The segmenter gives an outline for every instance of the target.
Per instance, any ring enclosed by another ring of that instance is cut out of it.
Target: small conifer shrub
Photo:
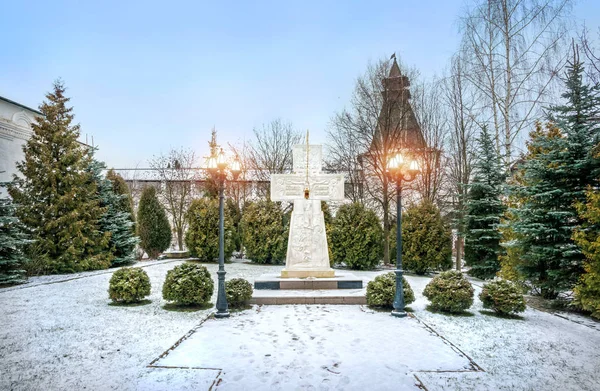
[[[345,263],[350,269],[361,270],[367,270],[375,268],[380,262],[383,256],[383,230],[379,220],[375,212],[358,203],[342,205],[337,212],[329,231],[329,247],[331,251],[331,256],[330,263],[337,264]]]
[[[156,196],[156,189],[153,187],[146,187],[142,193],[139,204],[137,218],[137,228],[141,246],[151,259],[157,258],[159,254],[167,249],[171,243],[172,235],[166,212]]]
[[[25,234],[23,225],[15,215],[15,207],[9,198],[0,198],[0,285],[16,284],[25,282],[25,273],[24,266],[27,261],[24,251],[24,247],[30,242]]]
[[[244,305],[248,303],[252,297],[253,292],[253,288],[251,284],[246,280],[242,278],[234,278],[225,282],[225,287],[227,302],[230,307],[239,307]]]
[[[429,299],[431,303],[430,307],[434,310],[455,313],[459,313],[469,308],[473,303],[474,289],[466,278],[458,271],[451,270],[442,273],[432,279],[427,285],[423,292],[424,296]]]
[[[243,241],[246,251],[246,256],[254,262],[261,264],[284,264],[286,256],[288,228],[284,224],[284,217],[280,203],[274,202],[267,200],[261,200],[246,204],[243,209],[240,223],[243,234]]]
[[[516,313],[525,311],[526,306],[524,297],[519,288],[515,283],[505,280],[494,280],[484,285],[479,297],[483,304],[483,308],[488,308],[493,310],[497,313],[502,314]]]
[[[367,294],[366,292],[367,303],[369,306],[386,308],[392,308],[396,290],[395,281],[396,277],[394,272],[390,272],[378,276],[367,284]],[[414,293],[407,280],[403,277],[403,282],[404,300],[406,305],[414,302],[415,298]]]
[[[116,303],[132,303],[141,301],[145,297],[151,294],[151,284],[148,275],[142,268],[136,267],[132,267],[130,268],[122,268],[113,273],[109,283],[108,293],[111,300]]]
[[[185,242],[192,256],[198,258],[203,262],[212,262],[217,260],[219,255],[219,204],[217,200],[208,198],[202,198],[193,200],[187,212],[188,229],[185,235]],[[224,218],[224,256],[225,260],[229,259],[233,253],[235,244],[233,234],[231,219],[229,215],[229,209],[225,209]]]
[[[208,303],[212,296],[214,288],[214,283],[210,274],[206,267],[198,264],[184,263],[168,271],[163,287],[162,293],[165,300],[174,302],[180,305],[198,305]]]
[[[428,201],[423,201],[418,204],[410,205],[403,214],[402,233],[402,245],[403,266],[406,270],[410,270],[417,274],[423,274],[436,270],[446,270],[452,267],[452,246],[451,231],[442,218],[439,208],[434,204]],[[396,252],[396,241],[392,240],[390,251],[391,262],[395,264]],[[394,225],[391,237],[395,239],[396,233],[396,228]]]

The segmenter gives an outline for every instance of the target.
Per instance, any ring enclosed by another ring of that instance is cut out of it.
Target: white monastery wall
[[[28,140],[32,133],[31,124],[35,119],[38,114],[32,110],[25,108],[13,103],[0,99],[0,182],[4,182],[11,181],[13,176],[17,171],[16,166],[16,162],[23,160],[24,156],[22,149],[23,144]],[[6,196],[6,190],[0,187],[0,197]]]

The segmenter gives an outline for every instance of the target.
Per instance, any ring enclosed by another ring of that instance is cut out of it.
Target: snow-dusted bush
[[[491,309],[500,314],[508,314],[512,312],[521,312],[525,311],[526,306],[524,297],[519,288],[515,283],[505,280],[495,280],[484,285],[479,297],[483,304],[483,307]]]
[[[163,287],[162,293],[165,300],[174,302],[181,305],[204,304],[210,301],[213,293],[214,283],[211,276],[206,267],[196,264],[188,263],[184,263],[168,271]]]
[[[252,298],[253,290],[251,283],[246,280],[242,278],[234,278],[225,282],[225,288],[228,305],[231,307],[237,307],[241,306],[245,304]]]
[[[149,278],[147,274],[142,268],[136,267],[130,268],[123,268],[114,272],[109,282],[109,287],[108,291],[110,299],[114,302],[131,303],[140,301],[151,293],[151,286]]]
[[[395,281],[396,277],[394,272],[390,272],[378,276],[373,280],[368,283],[366,297],[368,306],[378,307],[392,308],[396,290]],[[414,293],[407,280],[403,278],[403,284],[404,300],[406,305],[407,305],[415,301]]]
[[[446,271],[433,278],[427,285],[423,292],[424,296],[430,300],[432,309],[448,312],[457,313],[461,312],[469,308],[473,303],[474,289],[466,278],[459,271]]]

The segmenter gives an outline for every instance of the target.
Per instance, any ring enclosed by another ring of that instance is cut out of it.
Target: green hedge
[[[483,307],[491,309],[500,314],[508,314],[512,312],[516,313],[525,311],[526,307],[525,300],[518,285],[512,282],[505,280],[495,280],[484,285],[479,297],[483,304]]]
[[[185,235],[185,242],[190,252],[191,256],[199,258],[201,261],[210,262],[218,260],[219,252],[219,204],[218,200],[206,198],[201,198],[193,200],[187,212],[188,229]],[[225,261],[230,258],[234,250],[235,245],[233,237],[232,223],[228,208],[224,208],[224,222],[225,234],[224,239]]]
[[[446,312],[459,313],[471,307],[473,303],[474,289],[466,278],[459,271],[446,271],[433,278],[427,285],[423,292],[424,296],[430,300],[432,309]]]
[[[227,300],[229,307],[239,307],[244,305],[248,303],[252,297],[253,293],[253,288],[250,282],[242,278],[234,278],[225,282],[225,288]]]
[[[110,299],[114,302],[131,303],[140,301],[151,293],[151,285],[150,280],[147,274],[142,268],[136,267],[130,268],[123,268],[114,272],[109,282],[109,287],[108,291]]]
[[[367,294],[366,292],[367,303],[369,306],[386,308],[392,308],[396,290],[396,276],[394,272],[390,272],[378,276],[367,284]],[[405,305],[407,305],[415,301],[414,293],[407,280],[403,276],[403,288]]]
[[[383,230],[379,220],[374,211],[367,209],[364,205],[357,203],[347,204],[340,207],[331,225],[329,247],[331,251],[331,262],[334,264],[345,263],[349,268],[359,270],[367,270],[375,268],[381,261],[383,254]]]
[[[181,305],[204,304],[209,302],[212,296],[214,288],[214,283],[212,278],[206,267],[201,265],[189,263],[184,263],[168,271],[162,290],[163,298],[168,301],[172,301]]]

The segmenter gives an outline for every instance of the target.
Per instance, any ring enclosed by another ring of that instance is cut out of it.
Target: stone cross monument
[[[276,201],[294,201],[290,225],[286,262],[286,267],[281,273],[281,278],[305,278],[309,277],[326,278],[334,277],[334,270],[330,267],[324,217],[321,207],[321,201],[330,200],[344,200],[344,179],[342,174],[321,174],[322,150],[322,145],[307,145],[297,145],[293,147],[293,174],[273,174],[271,178],[271,200]]]

